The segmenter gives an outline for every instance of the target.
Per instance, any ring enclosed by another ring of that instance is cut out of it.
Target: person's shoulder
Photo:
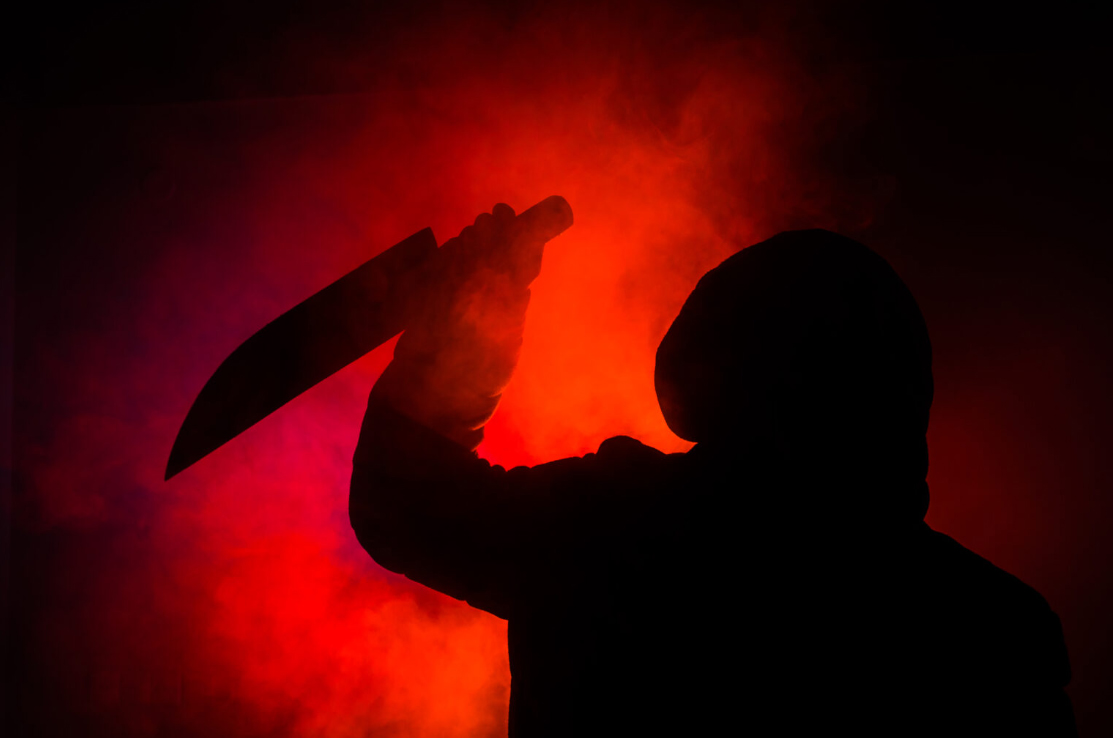
[[[1033,587],[943,533],[929,529],[926,535],[925,580],[937,598],[941,627],[949,620],[948,614],[954,614],[981,648],[994,653],[1002,665],[1008,661],[1018,673],[1039,674],[1060,684],[1066,684],[1071,676],[1060,621],[1045,598]]]
[[[943,577],[961,590],[965,596],[998,603],[1012,611],[1050,610],[1048,603],[1035,589],[1014,575],[997,566],[984,557],[967,548],[948,535],[928,528],[924,540],[936,574]]]

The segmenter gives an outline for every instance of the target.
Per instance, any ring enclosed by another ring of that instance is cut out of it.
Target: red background
[[[934,341],[936,400],[931,423],[931,524],[1035,586],[1061,615],[1076,676],[1070,690],[1084,736],[1113,731],[1107,700],[1113,685],[1110,521],[1110,331],[1107,104],[1098,95],[1101,57],[1081,21],[948,12],[899,17],[878,4],[710,7],[627,4],[419,8],[271,6],[264,12],[234,6],[149,9],[127,5],[65,18],[30,17],[10,131],[18,161],[13,318],[5,329],[13,388],[5,616],[8,636],[7,715],[14,735],[455,736],[504,735],[508,682],[504,622],[379,569],[358,546],[346,522],[347,479],[366,395],[391,350],[378,349],[166,484],[161,475],[176,431],[195,395],[221,359],[268,320],[388,246],[427,225],[444,241],[500,200],[520,210],[553,193],[570,200],[577,224],[552,244],[535,287],[522,362],[480,453],[503,464],[531,463],[593,450],[603,438],[623,432],[668,451],[688,447],[665,428],[652,391],[653,350],[699,275],[735,250],[789,227],[822,226],[859,238],[889,259],[920,301]]]

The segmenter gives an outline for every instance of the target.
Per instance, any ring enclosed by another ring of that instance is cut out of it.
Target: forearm
[[[372,393],[354,461],[349,502],[350,522],[361,545],[380,566],[506,619],[516,592],[521,594],[528,570],[536,570],[526,544],[531,537],[544,538],[542,522],[547,478],[523,467],[509,471],[480,459],[473,452],[398,411]]]
[[[373,389],[373,396],[469,450],[474,450],[482,439],[482,429],[493,414],[516,365],[522,342],[529,291],[495,275],[482,276],[463,286],[448,307],[431,306],[432,315],[402,335],[396,347],[395,357]]]
[[[350,500],[351,523],[362,545],[381,565],[459,598],[491,601],[482,594],[495,582],[508,582],[509,575],[499,571],[509,561],[504,555],[515,507],[507,493],[506,472],[477,458],[475,450],[511,376],[520,351],[529,296],[528,285],[539,269],[541,242],[510,243],[506,228],[513,223],[513,212],[483,218],[440,248],[429,281],[441,290],[427,295],[395,347],[395,356],[372,391],[355,455]],[[522,269],[520,260],[507,262],[508,244],[536,262]]]
[[[397,344],[394,359],[376,385],[375,394],[401,412],[473,451],[482,439],[482,426],[490,419],[513,372],[521,348],[530,293],[528,287],[539,272],[544,241],[534,233],[524,232],[509,207],[499,204],[491,214],[483,214],[459,235],[442,246],[431,264],[428,282],[439,289],[424,296],[411,322]]]
[[[460,523],[472,526],[482,522],[456,508],[462,501],[476,509],[484,487],[494,485],[490,467],[473,453],[482,438],[482,428],[496,408],[504,386],[516,359],[521,332],[500,343],[466,325],[458,314],[448,319],[419,325],[400,339],[394,358],[372,390],[354,457],[350,509],[354,529],[363,545],[379,563],[395,571],[411,574],[407,550],[419,556],[430,548],[422,539],[437,521],[457,517]]]
[[[443,553],[438,546],[431,548],[425,539],[450,513],[451,502],[467,495],[464,489],[488,466],[470,451],[401,413],[373,392],[369,401],[354,459],[349,502],[350,522],[359,541],[377,563],[385,568],[434,586],[429,580],[424,562],[431,555],[438,557]],[[452,592],[455,596],[464,597],[463,593]]]

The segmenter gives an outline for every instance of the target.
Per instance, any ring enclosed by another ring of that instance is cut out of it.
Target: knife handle
[[[524,228],[542,237],[546,241],[550,240],[569,228],[573,223],[573,214],[570,206],[564,198],[558,195],[553,195],[543,200],[524,211],[517,216],[519,222],[523,224]]]

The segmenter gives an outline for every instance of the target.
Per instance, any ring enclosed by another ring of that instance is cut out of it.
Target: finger
[[[475,218],[474,227],[481,236],[485,235],[491,231],[495,224],[495,217],[489,213],[481,213]]]
[[[494,265],[504,262],[510,246],[509,242],[515,223],[514,211],[507,205],[500,203],[494,206],[491,213],[482,213],[477,216],[473,225],[464,230],[470,236],[468,250],[474,253],[475,258],[479,261]]]
[[[491,256],[497,260],[501,258],[501,254],[509,248],[509,242],[514,236],[516,225],[516,219],[513,209],[504,203],[497,203],[492,209],[489,222],[493,225],[487,235],[490,242],[488,248]]]
[[[513,242],[516,240],[519,226],[513,208],[504,203],[497,203],[492,210],[492,214],[497,224],[498,230],[497,236],[499,243],[495,245],[493,251],[499,261],[505,262],[513,248]]]
[[[488,213],[482,213],[476,217],[474,225],[464,230],[470,230],[470,237],[468,249],[472,258],[480,261],[484,260],[484,254],[490,250],[490,244],[495,237],[496,225],[494,217]]]
[[[472,242],[476,238],[477,232],[476,226],[470,225],[462,229],[458,237],[454,239],[457,243],[464,244]]]

